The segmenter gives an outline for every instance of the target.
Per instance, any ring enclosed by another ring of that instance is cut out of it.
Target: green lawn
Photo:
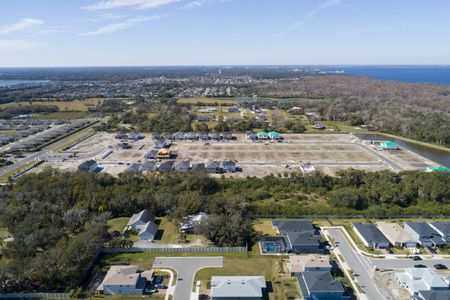
[[[255,230],[263,235],[270,236],[275,236],[278,234],[277,233],[273,227],[272,224],[272,219],[257,219],[253,221],[253,225]]]
[[[119,217],[121,218],[116,218],[108,220],[107,224],[108,226],[108,231],[110,232],[117,231],[122,232],[124,229],[129,220],[129,218],[127,217]]]
[[[265,277],[266,281],[270,281],[274,292],[269,294],[269,299],[273,300],[290,299],[299,298],[299,293],[296,281],[296,279],[288,274],[285,266],[287,257],[284,256],[280,257],[253,255],[248,255],[245,253],[237,253],[233,254],[224,254],[224,268],[209,268],[200,270],[197,274],[195,281],[200,280],[201,282],[201,290],[204,291],[210,287],[210,280],[212,276],[235,276],[233,275],[252,276],[261,275]]]

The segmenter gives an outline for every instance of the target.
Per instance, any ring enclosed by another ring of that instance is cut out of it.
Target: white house
[[[428,268],[406,268],[404,272],[399,273],[395,273],[395,277],[398,283],[403,287],[407,289],[411,296],[415,299],[446,299],[444,298],[427,298],[422,294],[432,292],[438,294],[447,293],[445,294],[450,295],[450,291],[448,286],[441,277],[438,276],[435,272]]]
[[[383,235],[389,240],[391,244],[398,247],[415,248],[417,245],[418,241],[416,240],[397,223],[383,222],[377,222],[376,225]]]
[[[150,241],[154,240],[155,236],[157,232],[158,226],[154,221],[154,216],[149,210],[145,209],[137,214],[133,214],[126,226],[125,230],[134,230],[138,231],[138,233],[140,240],[146,240]]]

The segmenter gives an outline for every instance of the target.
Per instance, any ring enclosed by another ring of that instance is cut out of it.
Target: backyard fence
[[[69,299],[71,294],[67,293],[0,293],[0,299]]]
[[[247,252],[247,247],[192,247],[174,248],[166,247],[144,248],[139,248],[133,247],[131,248],[102,248],[101,251],[103,253],[143,253],[147,252],[154,253],[206,253],[210,252],[218,253],[241,252]]]

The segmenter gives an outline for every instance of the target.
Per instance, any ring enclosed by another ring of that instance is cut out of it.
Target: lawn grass
[[[255,231],[260,233],[265,236],[276,236],[277,234],[276,230],[273,228],[272,223],[272,219],[255,219],[253,222],[253,224]]]
[[[171,222],[165,217],[161,218],[158,218],[159,222],[158,231],[159,231],[160,239],[154,241],[155,243],[168,244],[174,244],[179,242],[180,236],[177,226],[172,222]]]
[[[32,161],[18,168],[14,169],[0,177],[0,183],[6,183],[8,182],[8,178],[30,167],[37,163],[34,161]]]
[[[198,279],[201,283],[201,289],[203,292],[210,288],[210,281],[212,276],[264,276],[266,280],[271,282],[273,290],[273,292],[269,293],[269,299],[273,300],[277,300],[295,298],[299,298],[299,292],[297,286],[296,279],[290,276],[286,269],[286,256],[272,257],[274,256],[249,255],[245,253],[238,253],[230,255],[224,255],[224,264],[223,268],[208,268],[200,270],[196,275],[195,283]]]
[[[118,217],[120,218],[116,218],[108,220],[107,223],[108,228],[108,232],[115,232],[113,231],[123,232],[124,229],[129,220],[129,218],[127,217]]]
[[[58,107],[60,111],[79,111],[86,112],[91,107],[95,107],[104,100],[100,98],[91,98],[89,99],[78,100],[68,101],[36,101],[28,102],[30,101],[18,102],[14,102],[2,104],[1,103],[0,108],[6,108],[26,106],[33,105],[53,105]]]

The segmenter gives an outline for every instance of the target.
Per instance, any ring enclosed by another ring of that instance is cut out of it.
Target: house
[[[204,172],[206,171],[205,164],[203,163],[193,163],[191,167],[191,170],[194,170]]]
[[[324,243],[320,235],[308,232],[287,232],[286,237],[287,244],[287,248],[294,253],[320,253],[324,252]]]
[[[181,232],[189,233],[193,233],[195,229],[196,226],[208,218],[208,214],[203,212],[199,212],[199,213],[192,215],[189,216],[183,219],[183,220],[180,224],[179,228]]]
[[[445,167],[441,166],[435,166],[431,167],[426,167],[428,168],[424,171],[428,173],[435,172],[441,172],[450,173],[450,168]]]
[[[414,248],[417,246],[418,241],[413,239],[413,237],[407,232],[397,223],[381,222],[377,222],[376,225],[380,231],[389,241],[393,245],[397,247]]]
[[[228,112],[231,113],[238,113],[240,112],[240,108],[237,106],[235,105],[233,106],[229,108],[228,107]]]
[[[163,172],[169,172],[173,169],[174,163],[174,161],[172,160],[168,161],[165,161],[160,163],[157,167],[158,171]]]
[[[450,222],[432,222],[428,224],[434,229],[434,230],[438,232],[440,236],[444,239],[445,242],[450,243]]]
[[[118,139],[123,140],[128,139],[128,137],[127,133],[121,132],[120,132],[116,134],[115,139]]]
[[[264,295],[266,287],[266,282],[264,276],[212,276],[211,281],[211,300],[238,300],[236,299],[260,300],[264,299]]]
[[[158,226],[154,221],[154,216],[149,210],[145,209],[137,214],[133,214],[126,226],[125,230],[134,230],[138,231],[138,235],[141,240],[145,240],[152,241],[156,234]]]
[[[290,273],[297,273],[311,271],[327,271],[331,273],[332,267],[329,256],[325,256],[314,254],[309,254],[307,255],[290,255],[287,264],[287,268]]]
[[[317,169],[314,164],[310,163],[300,163],[299,167],[303,174],[309,174],[313,173],[318,170]]]
[[[322,124],[314,124],[313,127],[313,129],[319,130],[323,130],[326,129],[326,126]]]
[[[123,142],[125,143],[120,143],[118,144],[118,148],[124,150],[130,149],[133,147],[127,143]]]
[[[440,247],[446,244],[441,235],[434,229],[428,224],[423,222],[407,222],[404,224],[404,228],[413,238],[413,239],[417,240],[420,245],[426,247]]]
[[[303,220],[274,220],[273,222],[272,220],[272,225],[279,235],[280,234],[285,234],[289,232],[305,232],[313,234],[317,234],[317,230],[314,227],[311,221]]]
[[[80,164],[77,169],[79,172],[94,173],[100,172],[101,168],[97,163],[95,160],[87,160]]]
[[[268,135],[269,139],[277,141],[279,141],[283,140],[283,139],[282,135],[275,131],[272,131],[268,133]]]
[[[197,136],[195,132],[187,132],[189,133],[185,133],[184,138],[186,140],[188,140],[192,141],[197,139]]]
[[[208,141],[210,138],[208,133],[204,132],[205,133],[199,133],[198,135],[198,139],[202,140],[203,141]]]
[[[145,158],[148,159],[155,159],[157,157],[159,150],[153,149],[150,151],[146,154],[145,153]]]
[[[200,108],[199,111],[199,113],[213,113],[217,112],[217,109],[215,108]]]
[[[185,136],[185,133],[183,132],[176,132],[174,135],[174,140],[178,140],[180,141],[184,140]]]
[[[128,139],[131,140],[136,141],[144,139],[144,135],[143,135],[139,133],[133,132],[128,134]]]
[[[400,147],[395,143],[391,141],[384,141],[386,142],[381,142],[379,148],[381,150],[400,150]]]
[[[286,237],[277,236],[275,237],[262,237],[259,241],[260,246],[262,254],[263,253],[271,254],[278,253],[286,253],[287,251],[287,244],[285,238]]]
[[[233,173],[237,172],[236,171],[236,162],[232,160],[226,160],[221,162],[221,167],[224,172]]]
[[[127,167],[127,170],[126,168],[125,173],[134,174],[136,174],[140,172],[141,168],[141,164],[139,163],[134,163]]]
[[[333,300],[350,299],[350,297],[345,295],[345,290],[341,282],[334,279],[329,271],[310,271],[306,272],[296,273],[296,277],[304,300]]]
[[[148,161],[144,163],[141,166],[141,171],[146,172],[151,172],[155,171],[156,167],[156,162],[154,161]]]
[[[155,223],[151,221],[148,222],[143,225],[143,226],[138,228],[139,233],[138,234],[140,240],[151,241],[153,241],[156,235],[158,229],[158,225]]]
[[[390,244],[389,240],[388,240],[374,224],[369,224],[354,222],[352,225],[353,229],[358,236],[363,242],[366,247],[375,248],[380,248],[382,249],[389,248]]]
[[[268,133],[264,131],[261,131],[256,134],[258,140],[267,140],[269,138]]]
[[[132,215],[127,224],[125,229],[128,230],[132,229],[136,231],[138,226],[142,226],[148,222],[150,221],[154,221],[155,219],[154,215],[147,209],[143,209],[140,213]]]
[[[218,133],[213,133],[211,136],[211,140],[218,142],[221,141],[221,135]]]
[[[221,165],[219,161],[208,161],[205,165],[206,172],[209,173],[222,173]]]
[[[170,159],[172,156],[172,152],[171,150],[166,148],[163,148],[159,150],[156,156],[157,159]]]
[[[174,138],[173,134],[169,132],[167,132],[163,134],[163,138],[166,140],[173,140]]]
[[[158,140],[162,139],[162,135],[161,134],[157,132],[153,132],[152,135],[152,139],[154,140]]]
[[[188,172],[190,169],[190,161],[188,160],[182,160],[184,161],[180,161],[176,162],[174,167],[175,171],[180,172]]]
[[[166,148],[170,148],[171,146],[171,142],[168,140],[163,140],[159,139],[161,140],[155,140],[154,144],[154,148],[157,149]]]
[[[103,280],[101,284],[98,286],[97,291],[101,292],[106,295],[141,295],[143,294],[148,282],[147,279],[142,276],[141,277],[141,273],[137,273],[137,266],[122,266],[111,266]]]
[[[407,268],[403,271],[405,272],[395,273],[396,281],[410,293],[412,299],[423,300],[450,299],[450,291],[448,286],[441,277],[436,274],[432,269],[428,268]],[[447,298],[438,298],[438,297],[446,294]]]
[[[247,132],[246,135],[246,139],[249,141],[255,141],[257,139],[257,135],[253,132]]]

